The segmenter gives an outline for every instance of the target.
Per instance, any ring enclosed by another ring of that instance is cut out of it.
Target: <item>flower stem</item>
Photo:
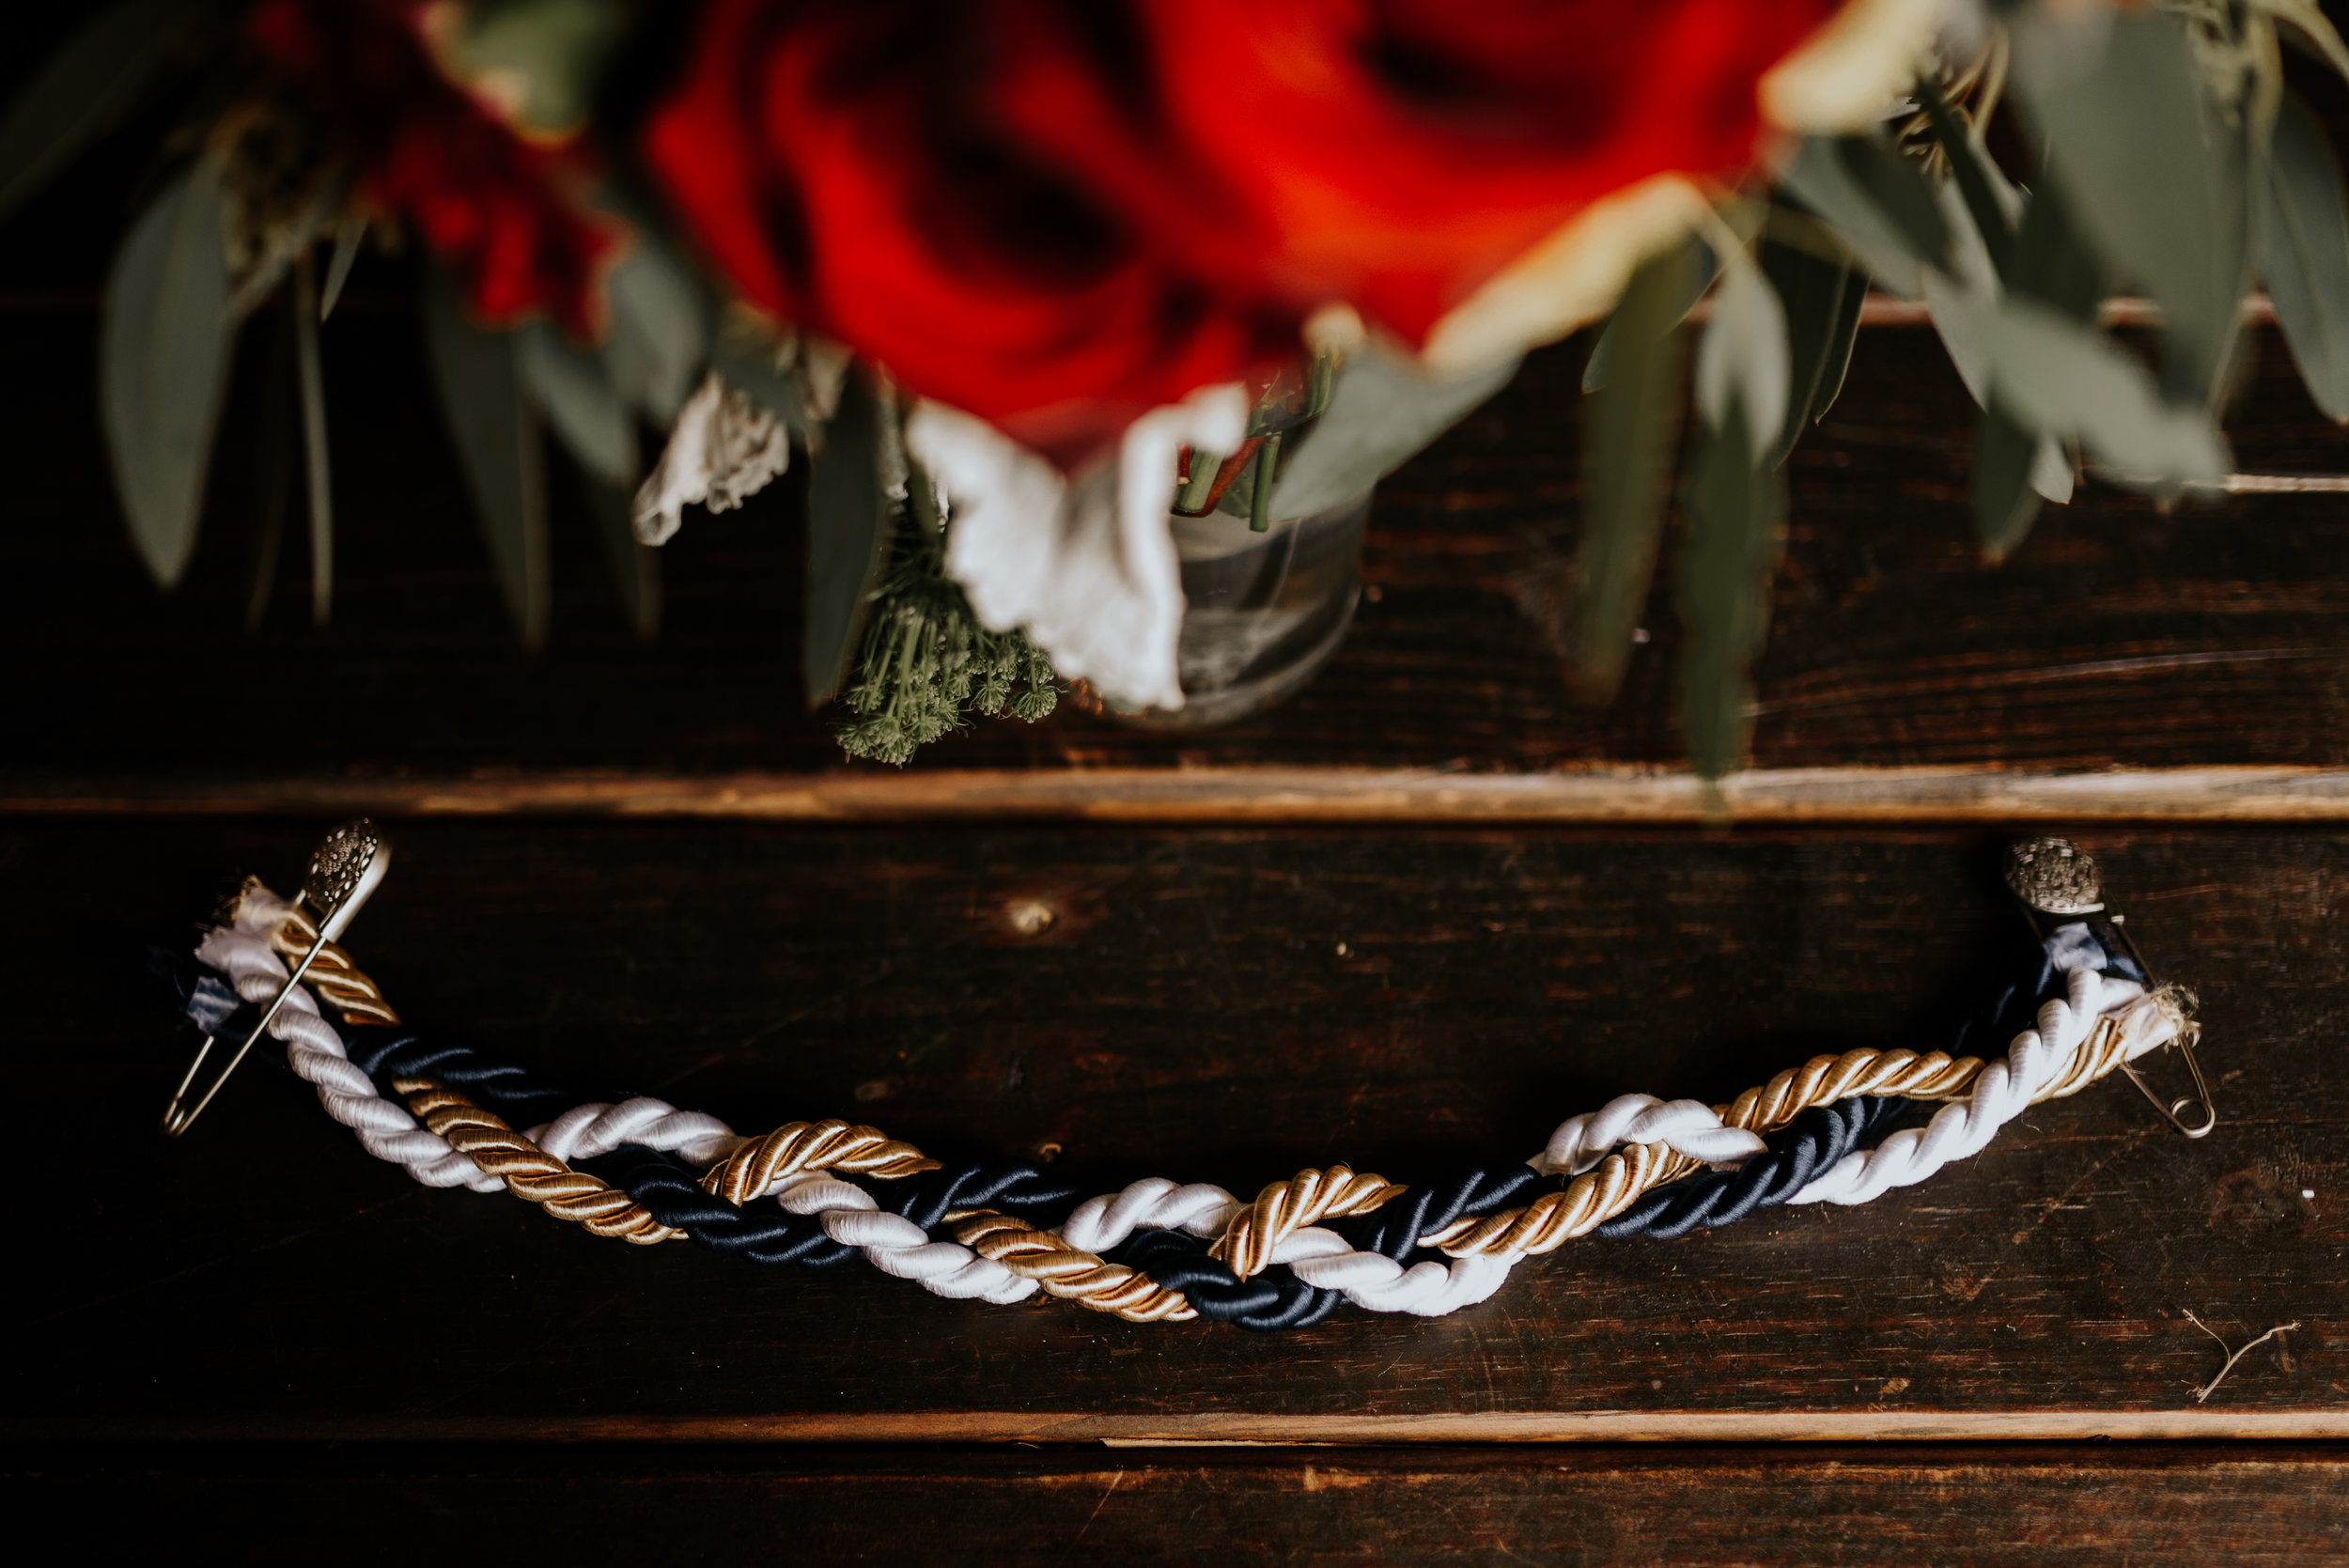
[[[1257,455],[1251,505],[1251,530],[1259,533],[1268,532],[1269,524],[1269,504],[1275,468],[1283,441],[1283,431],[1274,431],[1266,436]]]

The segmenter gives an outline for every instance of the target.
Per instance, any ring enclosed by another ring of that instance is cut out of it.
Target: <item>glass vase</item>
[[[1125,722],[1150,728],[1181,729],[1228,724],[1272,707],[1301,689],[1336,650],[1352,618],[1360,594],[1362,543],[1373,490],[1367,489],[1343,503],[1306,517],[1270,520],[1263,532],[1252,529],[1250,519],[1221,511],[1171,518],[1187,605],[1176,658],[1185,705],[1179,709],[1150,707],[1116,713]]]

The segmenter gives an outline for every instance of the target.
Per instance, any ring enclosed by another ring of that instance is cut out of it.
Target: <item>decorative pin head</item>
[[[2003,873],[2009,888],[2030,908],[2046,914],[2068,916],[2096,913],[2104,910],[2100,876],[2093,860],[2068,840],[2051,837],[2022,841],[2009,846]]]
[[[363,818],[334,828],[312,857],[300,896],[319,922],[322,939],[333,941],[341,934],[388,870],[390,848],[369,819]]]

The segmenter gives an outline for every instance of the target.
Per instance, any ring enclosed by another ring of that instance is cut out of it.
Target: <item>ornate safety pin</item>
[[[318,923],[319,936],[288,978],[237,1052],[191,1109],[181,1110],[191,1086],[217,1038],[208,1034],[176,1090],[161,1122],[161,1129],[167,1138],[181,1135],[203,1111],[260,1037],[322,950],[340,936],[387,872],[391,850],[370,821],[364,818],[334,828],[314,854],[296,905],[307,906]]]
[[[2153,972],[2126,929],[2124,915],[2108,911],[2103,898],[2100,874],[2093,859],[2066,839],[2046,838],[2018,842],[2008,848],[2004,877],[2044,939],[2055,923],[2100,914],[2152,985]],[[2216,1109],[2193,1048],[2201,1035],[2199,1024],[2189,1023],[2172,1042],[2183,1055],[2195,1093],[2165,1100],[2137,1063],[2123,1062],[2120,1068],[2171,1125],[2190,1140],[2207,1136],[2217,1126]],[[2121,1027],[2115,1019],[2106,1018],[2089,1044],[2091,1050],[2105,1044],[2104,1034]],[[2189,1121],[2184,1112],[2200,1110],[2200,1119]]]

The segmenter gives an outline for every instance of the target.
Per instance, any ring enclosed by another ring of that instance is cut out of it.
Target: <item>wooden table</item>
[[[1669,587],[1613,707],[1579,706],[1520,599],[1570,545],[1578,494],[1572,348],[1539,355],[1513,388],[1380,489],[1359,624],[1322,677],[1289,706],[1221,733],[1148,736],[1069,710],[1036,727],[988,722],[900,773],[846,765],[796,698],[799,474],[739,515],[693,519],[663,555],[668,623],[657,648],[630,643],[581,518],[560,514],[552,645],[517,652],[479,560],[407,315],[363,294],[327,334],[344,536],[334,627],[309,629],[298,542],[261,631],[239,631],[254,435],[240,390],[203,547],[181,592],[159,598],[122,543],[93,426],[86,293],[16,297],[0,371],[55,390],[11,408],[0,843],[23,1181],[5,1421],[7,1497],[106,1555],[194,1536],[257,1557],[412,1561],[420,1551],[667,1560],[736,1548],[936,1564],[1071,1558],[1257,1561],[2305,1563],[2349,1553],[2349,1089],[2338,1043],[2349,1015],[2349,510],[2338,497],[2261,497],[2170,512],[2094,486],[2001,569],[1980,565],[1965,521],[1970,410],[1928,332],[1871,331],[1834,416],[1794,459],[1794,517],[1760,688],[1755,766],[1712,802],[1674,768]],[[2078,835],[2155,962],[2200,992],[2222,1126],[2188,1143],[2122,1082],[2034,1110],[1978,1159],[1855,1210],[1788,1209],[1674,1242],[1587,1240],[1523,1265],[1490,1303],[1439,1321],[1351,1312],[1289,1335],[944,1302],[868,1268],[759,1270],[692,1248],[600,1242],[506,1198],[426,1190],[362,1154],[289,1074],[253,1064],[183,1141],[151,1131],[186,1045],[139,984],[144,943],[177,939],[234,871],[289,886],[323,822],[363,810],[387,822],[399,860],[350,941],[407,1016],[453,1025],[598,1097],[648,1091],[751,1128],[836,1112],[945,1152],[1043,1158],[1104,1190],[1155,1172],[1241,1189],[1340,1157],[1405,1180],[1455,1150],[1530,1154],[1558,1119],[1628,1089],[1719,1098],[1821,1050],[1901,1039],[1997,932],[1996,846],[2024,827]],[[2244,469],[2349,470],[2349,443],[2310,408],[2271,334],[2232,427]],[[2233,1344],[2296,1319],[2198,1404],[2223,1354],[2189,1312]]]

